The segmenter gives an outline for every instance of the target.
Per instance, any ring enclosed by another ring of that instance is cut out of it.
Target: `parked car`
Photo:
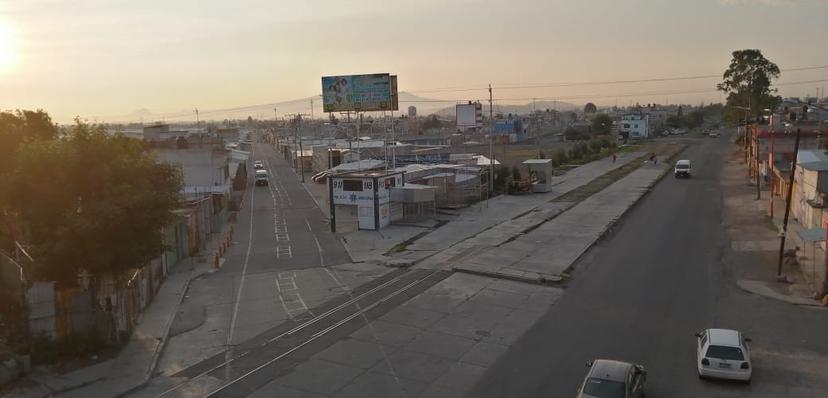
[[[708,134],[708,136],[712,138],[716,138],[719,137],[720,133],[717,131],[710,131]]]
[[[588,363],[589,370],[582,384],[578,390],[577,398],[639,398],[644,396],[644,388],[647,373],[643,366],[621,361],[602,359],[597,359]]]
[[[254,162],[254,169],[258,170],[263,169],[264,169],[264,165],[262,161],[258,161],[258,160]]]
[[[690,178],[691,176],[691,164],[690,160],[682,159],[684,160],[678,160],[674,168],[674,174],[675,178],[683,177]]]
[[[725,329],[707,329],[696,334],[697,340],[697,366],[699,378],[715,378],[746,381],[744,382],[750,383],[752,374],[752,366],[748,344],[751,340],[735,330]]]

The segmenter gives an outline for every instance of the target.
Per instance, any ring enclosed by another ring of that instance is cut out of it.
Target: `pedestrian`
[[[617,159],[617,154],[613,153],[612,158],[612,162],[615,163]]]
[[[655,153],[652,153],[651,159],[653,163],[653,165],[657,165],[657,157]]]

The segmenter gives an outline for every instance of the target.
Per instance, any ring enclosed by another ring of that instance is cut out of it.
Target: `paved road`
[[[224,351],[228,345],[240,344],[284,322],[304,316],[305,312],[341,294],[349,288],[369,281],[389,271],[381,267],[352,264],[338,237],[328,231],[328,225],[323,214],[299,182],[289,164],[267,144],[256,144],[251,161],[262,160],[271,174],[270,186],[253,186],[251,182],[238,215],[234,243],[225,255],[224,265],[221,270],[192,282],[171,330],[171,338],[160,361],[159,370],[166,375],[172,375],[187,367]]]
[[[718,180],[723,154],[729,147],[724,138],[693,145],[683,156],[693,160],[694,178],[690,180],[665,179],[629,213],[608,239],[594,248],[577,266],[573,281],[560,301],[533,326],[482,378],[468,397],[573,397],[585,372],[585,361],[601,357],[622,359],[644,364],[649,370],[647,391],[650,396],[688,397],[713,396],[817,396],[826,392],[825,370],[828,347],[823,331],[828,330],[828,312],[816,309],[805,309],[746,294],[735,287],[730,277],[730,265],[724,263],[729,246],[722,224],[722,199]],[[694,331],[713,326],[741,329],[753,338],[754,380],[750,386],[697,380],[694,364]]]

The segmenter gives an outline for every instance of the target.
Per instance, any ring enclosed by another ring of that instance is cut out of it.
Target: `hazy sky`
[[[44,108],[61,121],[76,115],[125,115],[143,107],[155,112],[225,108],[282,101],[319,94],[321,75],[385,72],[398,74],[401,89],[424,97],[446,99],[484,99],[486,91],[422,92],[437,88],[494,84],[496,99],[559,98],[578,104],[586,101],[572,97],[596,95],[595,103],[719,101],[717,93],[661,94],[712,89],[716,79],[671,82],[513,90],[499,89],[498,84],[573,82],[719,74],[727,67],[733,49],[759,48],[782,68],[827,65],[828,0],[373,0],[230,1],[226,0],[0,0],[0,108]],[[779,82],[828,79],[828,69],[784,73]],[[782,95],[804,95],[827,83],[779,87]],[[650,96],[612,98],[636,93],[659,93]]]

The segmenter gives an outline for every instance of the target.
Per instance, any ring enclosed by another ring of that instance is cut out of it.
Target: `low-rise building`
[[[649,115],[635,114],[622,115],[619,125],[619,134],[628,138],[637,139],[645,138],[649,137]]]

